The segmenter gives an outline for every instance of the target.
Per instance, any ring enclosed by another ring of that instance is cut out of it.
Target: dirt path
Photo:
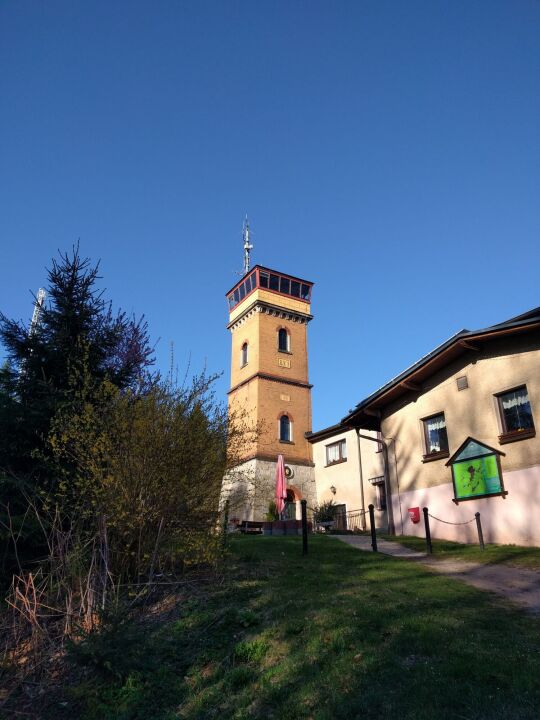
[[[377,543],[379,552],[391,556],[415,561],[434,571],[464,582],[477,588],[497,594],[511,601],[532,612],[540,614],[540,572],[499,564],[481,564],[455,560],[441,560],[407,548],[396,542],[378,539]],[[336,536],[332,537],[361,550],[372,551],[370,537],[364,536]]]

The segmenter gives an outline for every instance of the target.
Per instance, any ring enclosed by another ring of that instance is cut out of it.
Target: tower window
[[[282,415],[279,420],[279,437],[280,441],[285,442],[292,442],[292,430],[290,418],[286,415]]]
[[[241,367],[245,366],[248,362],[248,343],[246,342],[242,345],[241,352]]]
[[[280,328],[278,332],[278,350],[282,352],[290,352],[290,336],[286,329]]]

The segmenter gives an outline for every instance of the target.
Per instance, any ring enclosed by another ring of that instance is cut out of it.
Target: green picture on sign
[[[496,455],[487,455],[474,459],[461,461],[452,465],[453,470],[456,498],[462,498],[493,494],[502,492],[501,481],[497,459]]]

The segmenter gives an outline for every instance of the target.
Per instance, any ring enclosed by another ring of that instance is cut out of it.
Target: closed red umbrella
[[[284,460],[283,455],[279,453],[276,468],[276,508],[279,515],[281,516],[285,507],[285,503],[287,498],[287,493]]]

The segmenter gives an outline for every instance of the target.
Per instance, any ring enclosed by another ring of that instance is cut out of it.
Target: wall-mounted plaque
[[[454,502],[470,499],[499,495],[506,496],[506,492],[503,485],[500,458],[504,453],[481,442],[469,437],[458,449],[445,465],[451,467],[454,490]]]

